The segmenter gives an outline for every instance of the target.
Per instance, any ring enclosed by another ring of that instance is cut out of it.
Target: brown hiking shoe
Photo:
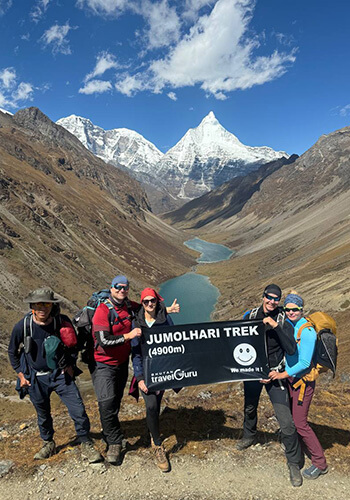
[[[102,455],[94,448],[93,442],[90,439],[89,441],[85,441],[81,443],[81,453],[82,457],[87,459],[89,463],[96,463],[102,461],[103,459]]]
[[[153,452],[154,452],[155,460],[156,464],[162,472],[168,472],[170,469],[170,464],[166,454],[166,452],[162,444],[159,446],[152,444]]]
[[[54,440],[49,440],[51,441],[44,441],[44,445],[43,446],[34,456],[34,460],[42,460],[47,459],[56,453],[56,446]]]
[[[121,444],[112,444],[114,445],[109,445],[106,458],[108,462],[116,465],[120,465],[121,463]]]

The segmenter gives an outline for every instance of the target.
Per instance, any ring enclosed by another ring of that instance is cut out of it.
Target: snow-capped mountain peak
[[[157,147],[147,140],[140,134],[135,131],[125,128],[106,130],[92,123],[89,119],[74,115],[58,120],[57,123],[65,128],[75,135],[88,149],[108,163],[113,163],[118,166],[124,167],[130,169],[135,173],[139,172],[148,173],[152,170],[154,166],[162,157],[163,153],[156,148]]]
[[[142,182],[162,189],[166,188],[172,196],[190,199],[199,196],[238,175],[244,175],[266,163],[288,155],[284,151],[277,152],[268,147],[254,147],[243,145],[236,136],[225,129],[211,110],[202,120],[196,128],[190,128],[175,146],[170,149],[164,154],[137,132],[124,128],[105,130],[95,125],[88,119],[74,115],[58,120],[58,124],[63,126],[79,138],[82,143],[92,152],[106,161],[130,170],[133,175]]]

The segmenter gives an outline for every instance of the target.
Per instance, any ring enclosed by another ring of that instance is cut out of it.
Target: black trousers
[[[299,441],[297,432],[294,424],[290,407],[289,395],[287,387],[283,385],[281,386],[278,381],[273,381],[268,384],[263,384],[258,381],[244,382],[244,437],[247,438],[255,437],[257,430],[257,410],[262,389],[264,385],[271,401],[281,430],[281,440],[285,447],[285,452],[287,460],[289,464],[301,465],[303,460],[302,452]]]
[[[99,407],[100,418],[104,435],[108,445],[121,444],[123,437],[118,416],[122,399],[128,376],[128,361],[119,366],[113,366],[101,363],[97,363],[92,376],[93,383]]]
[[[148,428],[153,440],[155,445],[160,446],[162,442],[160,437],[159,422],[159,418],[161,402],[164,392],[160,390],[158,394],[154,392],[148,392],[147,394],[142,391],[140,391],[142,395],[145,402],[146,408],[146,419]]]

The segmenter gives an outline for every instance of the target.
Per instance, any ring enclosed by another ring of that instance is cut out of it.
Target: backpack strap
[[[284,311],[280,311],[277,316],[276,321],[277,323],[281,323],[282,327],[284,324],[286,315],[285,315]]]
[[[116,325],[120,323],[123,323],[123,321],[128,320],[132,321],[134,317],[133,312],[130,307],[129,308],[127,304],[127,309],[129,314],[130,315],[126,317],[122,319],[121,319],[112,302],[108,299],[107,299],[103,302],[108,308],[110,313],[109,315],[110,325],[111,329],[113,325]]]
[[[300,390],[298,398],[298,404],[300,407],[303,403],[303,401],[307,384],[307,380],[306,376],[302,377],[298,381],[293,384],[293,388],[298,389],[300,386]],[[305,323],[299,328],[296,339],[297,344],[300,344],[301,338],[302,333],[305,328],[309,328],[314,326],[313,325],[310,321],[308,321]],[[312,367],[311,372],[315,369]],[[312,361],[311,363],[311,367],[313,365]],[[315,373],[315,377],[316,379],[316,375]]]
[[[23,333],[23,339],[25,339],[27,337],[32,337],[33,335],[33,315],[30,311],[30,313],[26,314],[24,318]]]
[[[313,324],[309,321],[308,321],[302,325],[299,329],[297,334],[296,341],[298,343],[300,343],[301,339],[301,336],[302,332],[305,328],[309,328],[312,327],[313,329]]]
[[[256,319],[259,308],[259,307],[252,309],[249,314],[249,319]]]

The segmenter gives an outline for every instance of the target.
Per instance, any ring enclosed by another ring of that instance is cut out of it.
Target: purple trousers
[[[289,377],[288,382],[288,386],[290,395],[292,414],[297,431],[309,453],[313,465],[322,470],[327,469],[327,464],[323,449],[316,435],[310,426],[307,419],[310,406],[313,396],[315,388],[315,382],[308,382],[306,387],[302,406],[297,404],[300,391],[300,386],[297,390],[292,387],[293,379]]]

